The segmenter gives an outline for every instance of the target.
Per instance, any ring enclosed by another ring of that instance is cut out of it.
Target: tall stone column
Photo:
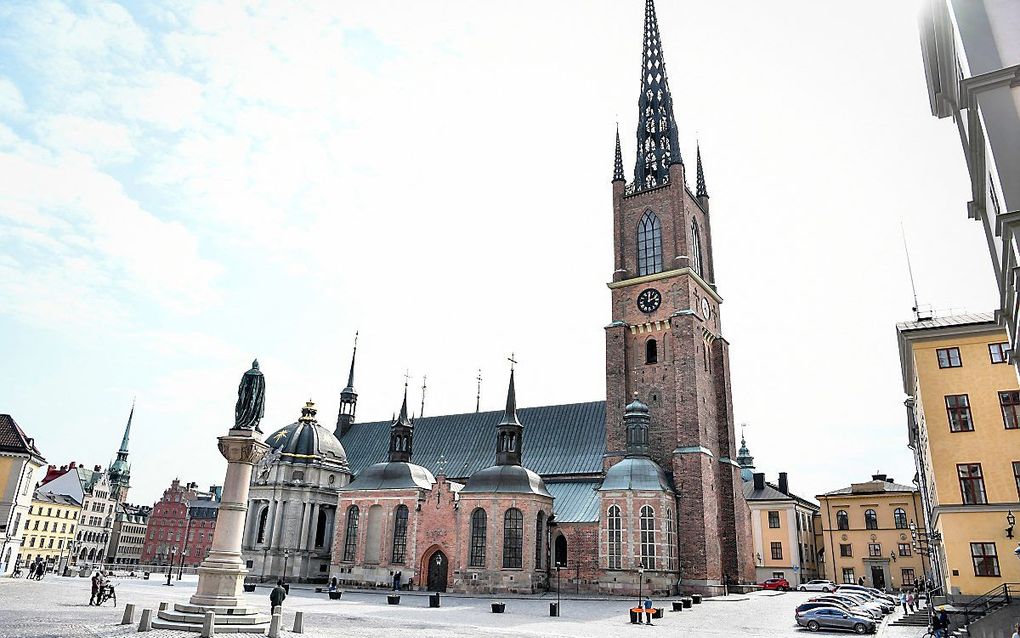
[[[244,566],[241,551],[250,482],[253,466],[265,456],[269,448],[252,429],[233,429],[225,436],[219,437],[219,450],[228,462],[211,551],[198,569],[199,581],[197,590],[190,600],[192,605],[211,607],[238,607],[243,605],[243,582],[247,571]]]

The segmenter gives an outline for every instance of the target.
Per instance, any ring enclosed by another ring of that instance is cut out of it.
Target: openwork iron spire
[[[668,85],[665,65],[653,0],[646,0],[642,62],[641,94],[639,100],[639,117],[637,131],[637,153],[634,180],[636,190],[651,188],[668,183],[669,178],[668,171],[670,165],[683,163],[679,148],[676,123],[674,117],[671,96]]]
[[[625,181],[625,176],[623,170],[623,163],[621,146],[618,123],[617,125],[616,134],[615,150],[614,169],[613,181]]]
[[[697,148],[696,161],[696,196],[700,198],[701,196],[707,198],[708,196],[700,152],[700,143]]]

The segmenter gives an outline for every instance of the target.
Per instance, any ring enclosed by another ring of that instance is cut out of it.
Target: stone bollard
[[[169,606],[169,602],[160,602],[159,605],[159,611],[163,611],[167,610]]]
[[[138,627],[138,632],[147,632],[152,630],[152,614],[153,610],[149,609],[142,609],[140,620]]]
[[[200,636],[203,638],[209,638],[215,635],[215,612],[210,610],[205,612]]]
[[[273,613],[268,633],[269,638],[279,638],[280,633],[280,629],[282,618],[281,613]]]
[[[295,614],[293,629],[293,633],[304,633],[303,611],[296,611]]]
[[[271,615],[281,615],[282,617],[282,606],[274,606],[271,611]]]
[[[122,618],[121,625],[126,625],[133,624],[134,620],[135,605],[131,603],[127,603],[124,609],[124,613]]]

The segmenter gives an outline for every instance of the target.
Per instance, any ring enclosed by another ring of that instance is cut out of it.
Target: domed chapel
[[[274,452],[253,474],[244,549],[250,572],[301,580],[336,580],[346,586],[391,586],[395,576],[414,589],[487,593],[540,591],[558,586],[573,591],[616,593],[698,591],[713,595],[721,583],[754,580],[749,513],[743,490],[737,449],[730,391],[729,346],[721,331],[721,298],[716,285],[708,192],[699,148],[695,154],[695,190],[687,187],[687,167],[681,154],[653,1],[646,0],[634,175],[626,181],[619,132],[616,136],[612,191],[614,265],[610,284],[611,314],[606,333],[606,400],[518,409],[512,368],[504,411],[409,418],[406,385],[400,414],[390,421],[361,423],[355,417],[354,356],[333,433],[318,425],[310,402],[299,420],[266,437]]]

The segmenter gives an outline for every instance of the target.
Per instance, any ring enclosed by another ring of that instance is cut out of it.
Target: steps
[[[889,624],[892,626],[925,627],[927,627],[929,623],[929,617],[926,609],[920,609],[895,620]]]
[[[206,612],[211,611],[215,613],[214,624],[216,633],[264,633],[269,627],[270,617],[254,608],[238,607],[205,607],[187,604],[175,604],[173,610],[160,610],[152,623],[152,628],[201,633]]]

